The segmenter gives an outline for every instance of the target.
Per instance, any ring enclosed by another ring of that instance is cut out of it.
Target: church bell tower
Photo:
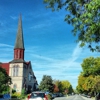
[[[20,14],[18,26],[17,36],[14,49],[14,60],[24,60],[24,49],[25,51],[24,44],[23,34],[22,23],[22,19]]]

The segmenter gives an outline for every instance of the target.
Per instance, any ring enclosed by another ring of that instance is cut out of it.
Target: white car
[[[28,100],[48,100],[47,95],[46,96],[45,92],[37,91],[36,92],[32,92],[28,97]]]

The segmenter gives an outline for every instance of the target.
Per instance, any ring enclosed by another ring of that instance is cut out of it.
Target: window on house
[[[32,76],[30,72],[29,74],[29,81],[33,80],[32,79]]]
[[[18,76],[19,68],[19,66],[18,65],[14,65],[13,68],[13,76],[16,76],[14,77]]]

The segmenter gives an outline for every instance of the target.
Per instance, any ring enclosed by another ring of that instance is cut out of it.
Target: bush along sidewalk
[[[15,92],[12,94],[11,99],[12,100],[27,100],[26,97],[27,99],[27,94],[25,92],[25,88],[24,90],[23,88],[21,93]]]

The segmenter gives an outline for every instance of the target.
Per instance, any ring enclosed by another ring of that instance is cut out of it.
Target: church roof
[[[16,49],[21,48],[19,49],[24,49],[24,43],[23,34],[22,25],[22,21],[21,14],[19,18],[18,27],[17,36],[14,49]]]
[[[10,63],[26,63],[25,60],[21,59],[15,59],[9,62]]]
[[[31,64],[31,61],[27,61],[27,63],[25,60],[21,59],[16,59],[15,61],[15,59],[9,62],[10,63],[23,63],[28,65]]]

